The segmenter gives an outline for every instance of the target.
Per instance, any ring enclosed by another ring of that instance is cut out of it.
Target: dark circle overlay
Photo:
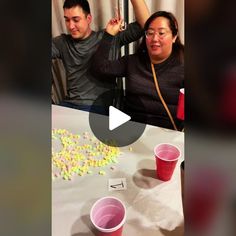
[[[131,117],[131,120],[114,129],[110,131],[109,128],[109,105],[100,105],[110,100],[108,98],[112,98],[117,91],[112,90],[104,93],[97,98],[93,104],[89,113],[89,124],[92,131],[96,138],[105,144],[110,146],[119,147],[128,146],[136,141],[140,138],[144,131],[146,126],[145,122],[141,123],[137,121],[136,117],[139,117],[130,109],[125,109],[124,111],[120,109],[119,110],[125,113]],[[144,107],[141,101],[136,100],[136,104],[138,104],[140,109],[144,111]]]

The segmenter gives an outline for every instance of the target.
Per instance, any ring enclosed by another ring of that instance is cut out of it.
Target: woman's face
[[[148,30],[146,32],[146,43],[149,55],[153,63],[159,63],[167,59],[170,55],[172,51],[172,45],[175,41],[177,37],[178,36],[173,36],[171,30],[169,26],[169,21],[167,18],[163,17],[157,17],[149,26]]]

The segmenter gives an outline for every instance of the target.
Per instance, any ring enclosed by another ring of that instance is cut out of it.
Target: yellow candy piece
[[[105,175],[107,173],[104,171],[99,171],[99,175]]]

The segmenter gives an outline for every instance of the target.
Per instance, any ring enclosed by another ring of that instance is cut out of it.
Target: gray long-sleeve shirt
[[[82,40],[78,40],[74,39],[69,35],[63,34],[57,37],[53,38],[52,43],[52,59],[57,58],[61,59],[65,68],[67,80],[67,88],[68,98],[65,100],[74,104],[79,105],[91,105],[95,101],[98,96],[107,91],[114,88],[116,83],[115,78],[111,79],[100,79],[91,73],[90,69],[92,56],[93,56],[100,42],[104,33],[104,30],[96,32],[92,31],[91,35],[87,38]],[[143,35],[142,29],[137,22],[128,25],[127,30],[121,32],[113,39],[111,49],[109,53],[110,58],[114,59],[118,57],[121,46],[137,40]],[[106,101],[107,105],[113,101]]]

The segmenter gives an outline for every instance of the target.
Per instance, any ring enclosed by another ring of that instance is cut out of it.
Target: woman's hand
[[[114,19],[111,19],[108,23],[106,27],[106,32],[114,36],[117,34],[118,34],[119,30],[120,32],[121,30],[122,27],[121,27],[123,20],[116,18],[112,18]]]

